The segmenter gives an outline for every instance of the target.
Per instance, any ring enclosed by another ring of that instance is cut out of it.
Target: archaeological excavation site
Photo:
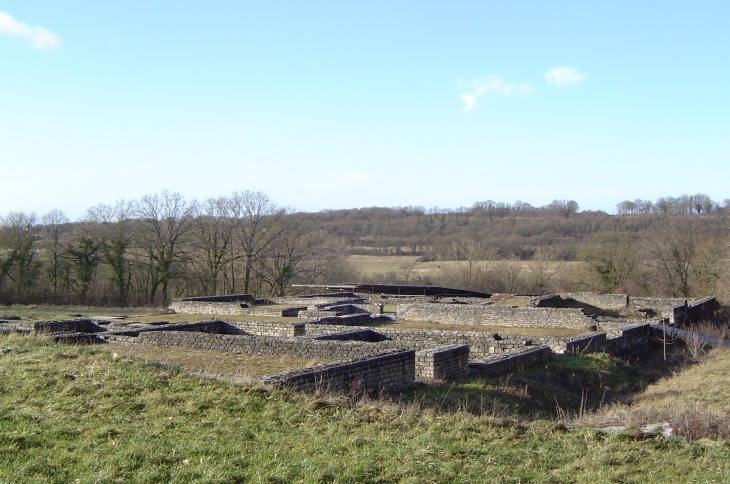
[[[257,299],[245,294],[175,299],[165,314],[157,315],[155,320],[122,316],[86,317],[46,322],[0,321],[0,332],[41,333],[54,340],[74,344],[97,344],[131,348],[167,348],[169,352],[199,350],[214,356],[205,374],[307,392],[335,393],[368,392],[375,395],[401,391],[413,384],[455,380],[467,375],[500,376],[566,355],[600,352],[622,355],[640,352],[669,332],[681,332],[680,328],[707,317],[716,308],[716,298],[686,299],[634,297],[627,294],[567,293],[538,296],[477,293],[446,288],[378,285],[372,286],[320,286],[317,293],[270,299]],[[268,359],[292,357],[296,367],[283,372],[241,375],[227,367],[215,368],[215,361],[233,355],[244,361],[248,358]]]

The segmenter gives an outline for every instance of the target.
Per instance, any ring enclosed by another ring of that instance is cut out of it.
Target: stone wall
[[[392,341],[384,341],[380,343],[361,341],[320,340],[313,338],[281,338],[269,336],[247,335],[234,335],[173,331],[150,331],[139,334],[135,342],[141,344],[151,344],[168,347],[181,347],[201,349],[225,352],[279,356],[287,355],[314,358],[335,361],[371,355],[383,351],[395,349],[404,349],[404,346]]]
[[[240,307],[247,303],[228,302],[188,301],[184,300],[174,300],[168,308],[176,313],[183,314],[204,314],[228,316],[241,315],[269,317],[297,317],[299,311],[308,309],[303,306],[299,307],[279,308],[258,308]]]
[[[328,316],[317,318],[311,318],[309,322],[314,322],[322,324],[345,326],[357,326],[365,324],[370,324],[379,321],[390,321],[392,320],[388,317],[373,316],[369,314],[352,314],[354,315],[332,316]]]
[[[563,306],[563,298],[558,294],[550,294],[552,295],[547,295],[536,297],[532,299],[528,302],[527,307],[548,307],[559,308]]]
[[[470,349],[470,358],[477,359],[496,354],[518,350],[532,344],[532,340],[517,336],[501,336],[489,333],[410,329],[380,328],[358,328],[361,330],[365,330],[382,335],[388,339],[385,343],[397,345],[399,347],[421,350],[440,346],[467,345]],[[306,324],[306,335],[337,334],[343,335],[342,329],[335,326],[314,324]]]
[[[465,373],[469,360],[469,347],[465,345],[453,345],[451,346],[443,346],[416,352],[415,361],[416,379],[423,381],[438,380],[447,380],[459,378]]]
[[[64,332],[95,333],[105,331],[105,329],[99,326],[89,319],[75,319],[71,320],[49,321],[36,322],[26,325],[33,331],[41,333]]]
[[[582,329],[596,324],[595,320],[587,315],[580,309],[537,308],[497,306],[467,305],[455,305],[431,303],[418,303],[414,304],[398,304],[397,319],[412,321],[429,322],[448,324],[475,325],[514,327],[569,328]]]
[[[552,357],[552,352],[550,348],[546,346],[540,346],[520,351],[501,355],[478,361],[470,362],[468,368],[478,372],[481,376],[493,377],[520,370],[548,360]]]
[[[292,323],[268,321],[250,321],[226,320],[225,323],[231,326],[255,335],[266,336],[272,336],[288,338],[296,337],[305,335],[306,329],[305,323]]]
[[[322,294],[307,296],[308,295],[276,297],[271,299],[272,303],[277,304],[298,305],[311,306],[344,303],[362,303],[366,301],[366,298],[356,295],[353,293],[336,293],[332,294]]]
[[[614,354],[619,354],[629,352],[645,346],[649,344],[649,340],[651,329],[650,324],[644,323],[623,328],[619,334],[607,338],[603,351]]]
[[[371,391],[378,393],[392,391],[406,386],[415,380],[415,350],[393,350],[362,358],[357,358],[349,360],[297,370],[261,379],[260,383],[281,387],[286,387],[296,391],[335,393],[340,392],[357,393]]]
[[[588,292],[580,292],[576,293],[564,293],[558,294],[564,299],[572,299],[577,302],[590,305],[601,309],[612,310],[616,310],[625,309],[629,303],[629,296],[626,294],[608,294]]]
[[[241,303],[241,302],[253,304],[255,302],[255,298],[248,294],[234,294],[232,295],[202,296],[196,297],[192,297],[176,299],[175,301],[186,301],[191,302],[195,301],[202,302],[236,302]]]

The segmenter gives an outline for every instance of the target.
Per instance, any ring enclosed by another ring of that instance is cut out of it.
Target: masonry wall
[[[577,293],[564,293],[558,294],[564,299],[572,299],[578,302],[596,307],[601,309],[616,310],[625,309],[629,304],[629,296],[626,294],[608,294],[588,292],[579,292]]]
[[[483,358],[492,355],[521,349],[532,344],[532,340],[517,336],[500,336],[492,333],[472,332],[441,331],[437,330],[403,329],[378,327],[376,328],[358,328],[362,330],[368,330],[386,337],[390,340],[384,343],[394,344],[400,347],[409,348],[420,350],[432,348],[439,346],[468,345],[470,349],[470,358],[475,359]],[[335,326],[315,324],[306,324],[306,335],[315,335],[341,333],[342,329]]]
[[[469,361],[469,347],[465,345],[452,345],[417,351],[415,357],[416,379],[423,381],[436,380],[446,380],[455,379],[463,376]]]
[[[478,372],[481,376],[492,377],[523,369],[549,360],[552,356],[552,351],[546,345],[527,349],[517,352],[509,353],[493,357],[486,360],[470,362],[468,368]]]
[[[296,391],[337,393],[335,392],[365,392],[369,390],[373,390],[378,393],[390,391],[404,387],[415,380],[415,350],[394,350],[370,356],[297,370],[261,379],[264,384],[290,388]]]
[[[306,333],[306,327],[305,323],[291,323],[281,322],[259,321],[224,320],[226,324],[252,334],[263,336],[273,336],[287,338],[302,336]]]
[[[217,302],[176,300],[167,308],[179,314],[204,314],[229,316],[240,315],[271,317],[297,317],[299,311],[306,310],[305,306],[286,308],[249,308],[241,307],[242,303],[234,302]]]
[[[580,329],[595,325],[596,321],[587,315],[580,309],[532,308],[521,307],[517,308],[502,306],[458,305],[431,303],[417,303],[415,304],[399,304],[397,313],[398,319],[413,321],[432,322],[446,324],[477,325],[513,327],[570,328]]]
[[[235,353],[256,354],[278,356],[287,355],[321,359],[335,361],[371,355],[380,352],[395,349],[404,349],[404,346],[392,341],[377,343],[358,341],[319,340],[312,338],[305,338],[287,339],[268,336],[248,335],[233,335],[172,331],[151,331],[138,334],[135,343],[150,344],[169,347],[183,347]]]
[[[99,326],[89,319],[76,319],[72,320],[50,321],[35,322],[33,323],[31,329],[36,332],[48,333],[55,332],[68,332],[93,333],[105,331],[105,329]]]

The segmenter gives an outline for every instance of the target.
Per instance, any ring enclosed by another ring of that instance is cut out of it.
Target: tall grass
[[[588,429],[567,429],[550,420],[521,421],[491,413],[476,415],[457,408],[450,411],[412,401],[408,404],[304,395],[198,379],[168,367],[133,358],[114,358],[101,347],[63,346],[35,338],[15,335],[0,338],[0,346],[10,349],[0,357],[0,482],[173,482],[671,482],[720,482],[730,478],[730,447],[717,441],[691,441],[681,438],[636,441],[622,436],[604,436]]]

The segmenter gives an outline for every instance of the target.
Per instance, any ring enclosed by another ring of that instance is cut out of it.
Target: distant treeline
[[[421,260],[457,261],[428,279],[414,280],[408,264],[399,271],[368,282],[412,282],[449,285],[488,292],[544,293],[556,290],[627,291],[636,294],[691,296],[717,292],[724,286],[729,200],[719,204],[703,194],[661,198],[654,203],[639,200],[618,203],[616,216],[600,211],[581,211],[574,200],[557,200],[539,208],[520,201],[513,204],[489,201],[454,210],[417,207],[367,208],[306,213],[282,208],[261,192],[242,191],[202,202],[189,202],[177,193],[165,192],[130,201],[91,207],[80,221],[72,222],[57,209],[41,217],[25,213],[8,213],[0,218],[0,303],[72,303],[112,305],[164,305],[177,296],[246,292],[259,296],[278,296],[290,292],[292,283],[316,284],[363,281],[346,260],[349,254],[414,255]],[[581,261],[581,271],[568,270],[567,261]]]

